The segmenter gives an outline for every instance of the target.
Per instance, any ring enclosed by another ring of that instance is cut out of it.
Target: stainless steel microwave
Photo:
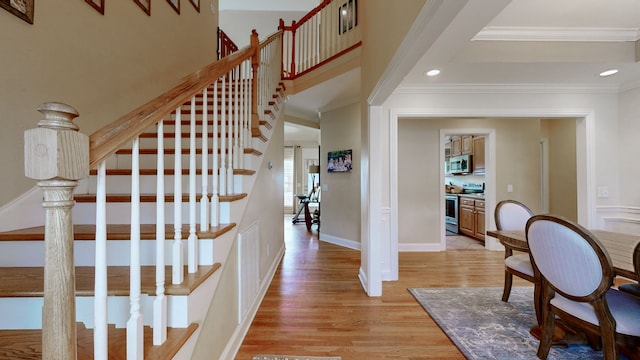
[[[451,174],[466,174],[472,172],[472,155],[460,155],[462,156],[457,156],[450,158],[450,170]]]

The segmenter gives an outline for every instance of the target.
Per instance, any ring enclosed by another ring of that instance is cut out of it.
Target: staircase
[[[66,294],[71,309],[75,308],[75,318],[66,329],[47,329],[43,312],[47,300],[47,283],[58,274],[50,274],[51,246],[45,242],[51,223],[0,233],[0,359],[25,359],[58,358],[47,354],[47,336],[54,337],[59,333],[75,334],[78,359],[157,359],[190,358],[220,281],[222,270],[232,251],[233,243],[242,236],[238,229],[248,205],[247,199],[251,193],[275,124],[280,120],[284,91],[280,82],[280,37],[279,33],[259,44],[255,33],[252,45],[201,70],[171,91],[92,135],[89,158],[93,167],[88,176],[79,180],[73,191],[72,257],[69,266],[74,270],[75,296]],[[75,110],[63,104],[47,104],[41,110],[47,131],[53,128],[50,124],[64,118],[66,122],[57,132],[69,131]],[[250,305],[258,295],[256,288],[242,300]],[[42,207],[34,208],[34,213],[44,214]],[[53,347],[65,339],[51,341]],[[68,354],[63,358],[77,358]]]

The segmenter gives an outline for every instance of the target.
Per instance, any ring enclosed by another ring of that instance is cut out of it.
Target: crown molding
[[[489,93],[494,94],[511,94],[515,93],[524,94],[547,94],[551,93],[558,94],[615,94],[619,93],[621,89],[619,85],[615,84],[514,84],[444,84],[440,85],[430,84],[407,83],[399,86],[393,94],[485,94]]]
[[[635,41],[640,39],[640,29],[636,28],[578,28],[556,27],[512,27],[488,26],[478,33],[472,40],[497,41],[557,41],[580,42],[620,42]]]

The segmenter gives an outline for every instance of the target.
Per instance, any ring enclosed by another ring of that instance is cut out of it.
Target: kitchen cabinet
[[[472,141],[473,145],[473,158],[472,162],[473,166],[473,174],[485,174],[485,136],[480,136],[478,137],[473,137]]]
[[[472,197],[468,197],[460,196],[459,207],[459,231],[463,234],[470,237],[483,241],[485,240],[485,203],[484,199],[479,199]]]
[[[464,135],[462,136],[461,137],[461,153],[462,155],[466,155],[470,154],[473,155],[474,148],[473,145],[473,136],[469,135]]]
[[[462,155],[462,141],[460,136],[452,136],[451,139],[451,157]]]

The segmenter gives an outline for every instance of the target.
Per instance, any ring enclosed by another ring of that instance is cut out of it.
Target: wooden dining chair
[[[619,345],[634,347],[640,344],[640,299],[613,288],[614,272],[610,258],[606,250],[595,236],[585,228],[564,218],[551,215],[535,215],[526,224],[526,235],[533,267],[541,288],[542,335],[537,354],[540,359],[546,359],[550,349],[555,325],[556,316],[573,328],[582,330],[593,338],[598,337],[601,342],[604,360],[619,359]]]
[[[640,297],[640,284],[637,282],[631,283],[623,284],[618,287],[620,291],[623,291],[630,294]],[[640,242],[634,247],[634,252],[633,263],[636,275],[640,280]]]
[[[502,243],[505,247],[505,277],[503,290],[502,301],[507,302],[510,295],[514,275],[527,280],[531,282],[535,282],[533,270],[530,261],[527,248],[517,248],[510,244]],[[535,214],[525,205],[515,200],[503,200],[498,203],[494,213],[497,230],[520,230],[524,231],[527,220]],[[514,250],[518,252],[515,255]]]

